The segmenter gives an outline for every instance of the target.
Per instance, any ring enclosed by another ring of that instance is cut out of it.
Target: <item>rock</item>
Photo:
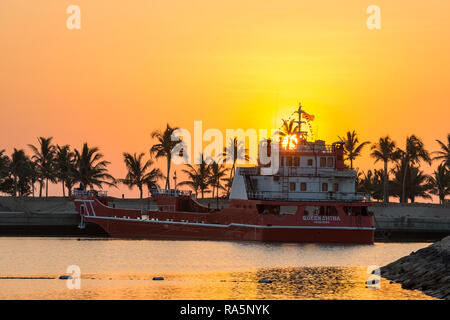
[[[402,288],[407,289],[419,289],[426,294],[441,299],[450,299],[450,269],[448,266],[450,259],[450,236],[425,248],[413,252],[409,255],[402,258],[381,268],[381,275],[390,280],[390,283],[401,283]]]
[[[272,281],[267,279],[261,279],[257,282],[262,283],[272,283]]]

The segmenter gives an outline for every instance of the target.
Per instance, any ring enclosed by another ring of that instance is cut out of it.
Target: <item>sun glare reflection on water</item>
[[[202,241],[159,241],[103,240],[78,241],[74,239],[40,238],[0,238],[0,299],[203,299],[431,299],[420,292],[402,289],[399,284],[391,284],[382,278],[380,290],[366,288],[365,282],[368,278],[367,266],[375,264],[381,266],[429,244],[424,243],[376,244],[371,246],[351,245],[284,244]],[[67,290],[66,280],[58,280],[59,275],[64,274],[68,265],[79,265],[81,270],[81,288],[77,290]],[[53,279],[6,279],[19,276],[28,277],[49,277]],[[151,280],[156,276],[164,276],[164,281]],[[269,279],[273,283],[259,283],[259,279]]]

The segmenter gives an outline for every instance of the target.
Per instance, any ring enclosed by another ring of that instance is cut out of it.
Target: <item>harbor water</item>
[[[405,290],[399,285],[384,279],[372,286],[367,286],[366,281],[374,279],[371,271],[429,245],[429,243],[376,243],[372,245],[306,244],[289,244],[212,241],[170,241],[72,238],[0,237],[0,299],[214,299],[369,299],[433,299],[419,291]],[[73,279],[58,279],[62,275],[72,275]],[[152,280],[160,276],[164,280]]]

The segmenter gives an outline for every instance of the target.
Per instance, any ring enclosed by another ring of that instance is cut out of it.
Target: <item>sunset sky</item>
[[[403,148],[406,135],[417,134],[431,152],[438,149],[437,139],[444,141],[450,130],[450,19],[450,0],[408,1],[321,0],[315,1],[289,0],[266,1],[234,0],[197,1],[177,0],[158,1],[76,0],[1,0],[0,5],[0,147],[10,155],[15,147],[31,152],[27,145],[36,143],[39,136],[52,136],[57,144],[69,144],[74,148],[81,148],[83,141],[99,147],[107,160],[111,161],[110,172],[120,179],[126,175],[121,152],[148,152],[153,142],[149,134],[155,129],[163,129],[166,123],[191,130],[194,120],[202,120],[204,129],[249,128],[276,128],[290,115],[299,101],[316,119],[314,125],[320,139],[332,142],[349,130],[356,130],[361,140],[374,142],[387,133]],[[67,7],[72,3],[81,7],[81,30],[66,29]],[[381,30],[369,30],[366,25],[368,6],[374,4],[381,8]],[[355,165],[364,170],[374,167],[368,147]],[[137,196],[122,185],[120,190],[112,190],[112,195]],[[60,185],[51,188],[51,195],[60,195]],[[423,168],[429,173],[432,169],[426,164]],[[160,168],[166,170],[162,159]]]

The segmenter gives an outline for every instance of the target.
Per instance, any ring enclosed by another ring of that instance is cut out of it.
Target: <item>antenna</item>
[[[302,131],[302,124],[306,122],[304,121],[302,121],[301,118],[303,112],[301,102],[299,102],[298,110],[293,113],[298,113],[298,121],[295,122],[298,124],[298,135],[299,139],[306,141],[307,137],[307,131]]]

